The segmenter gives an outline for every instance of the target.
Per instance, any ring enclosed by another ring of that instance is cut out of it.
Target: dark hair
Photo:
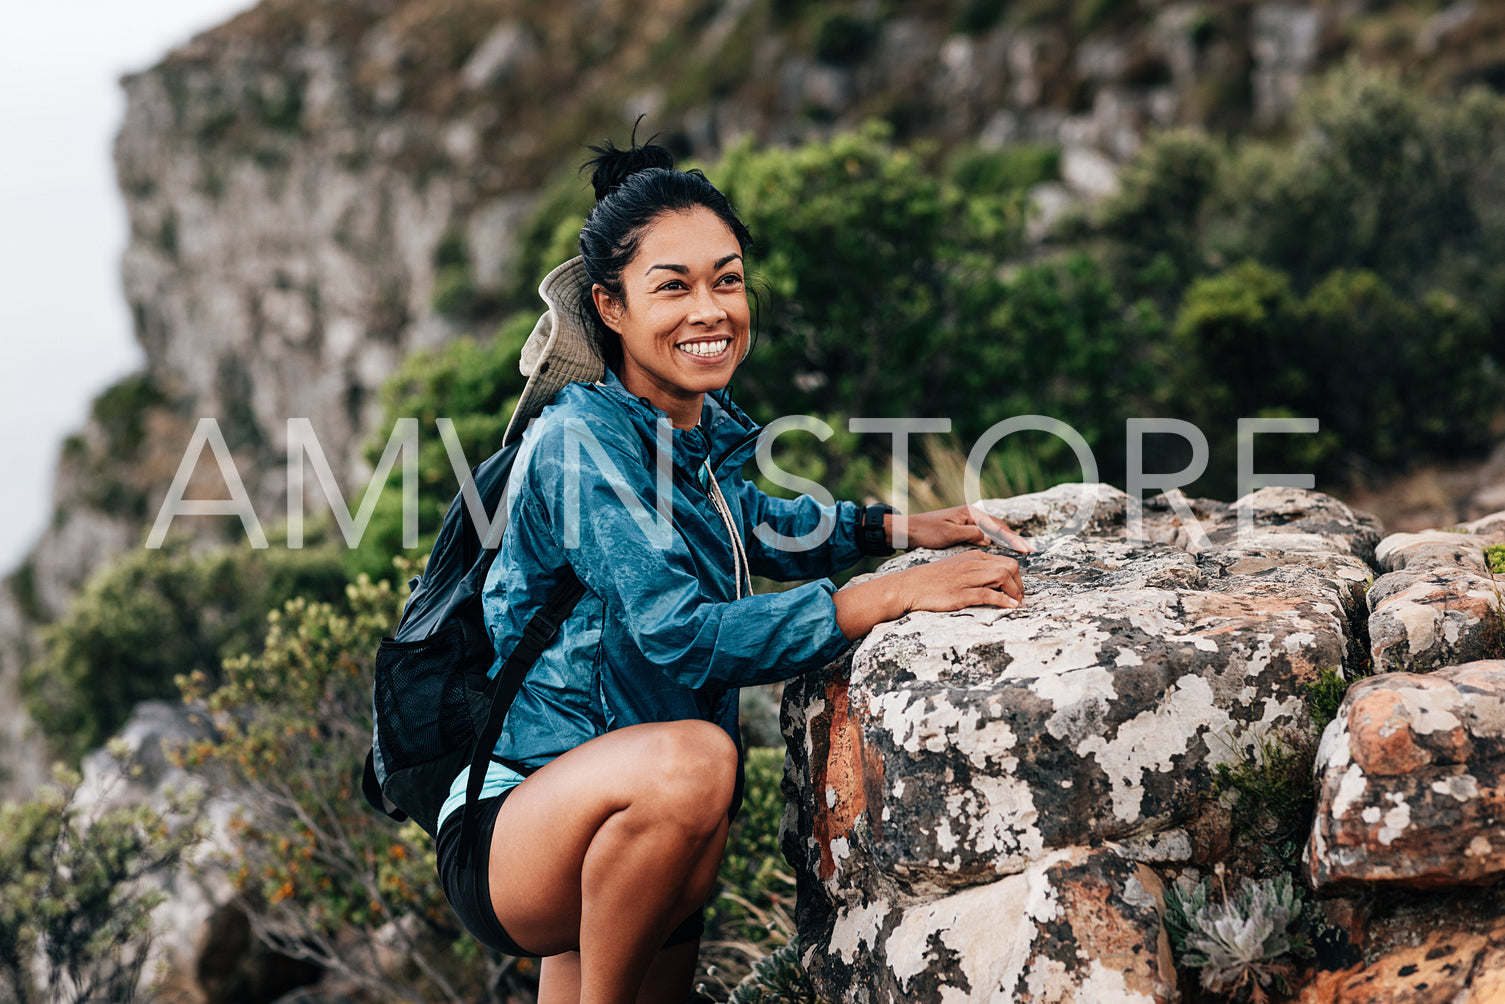
[[[650,141],[618,150],[608,138],[604,145],[589,147],[594,154],[580,169],[592,168],[591,182],[598,201],[580,230],[579,247],[587,276],[620,302],[624,298],[621,271],[637,252],[646,228],[661,215],[704,206],[729,227],[744,255],[752,242],[751,234],[725,196],[698,170],[682,171],[674,169],[672,154]],[[605,324],[596,308],[589,286],[584,289],[579,307],[581,318],[594,330],[608,366],[617,372],[622,358],[619,336]]]

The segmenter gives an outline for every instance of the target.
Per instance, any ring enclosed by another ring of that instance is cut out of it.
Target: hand
[[[907,548],[919,547],[941,549],[961,544],[987,545],[998,543],[1020,553],[1034,553],[1033,545],[1002,522],[988,515],[980,507],[960,506],[907,516],[892,514],[885,515],[885,530],[890,542],[898,546],[896,533],[902,529],[906,536],[903,546]]]
[[[1023,598],[1022,578],[1017,562],[1012,558],[977,550],[965,552],[844,587],[834,595],[838,625],[849,640],[861,637],[879,623],[897,618],[915,610],[950,611],[973,606],[993,606],[1008,609],[1021,606]]]

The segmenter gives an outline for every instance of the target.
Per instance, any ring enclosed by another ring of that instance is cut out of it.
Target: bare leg
[[[728,811],[735,781],[736,748],[724,731],[704,721],[644,724],[608,733],[567,752],[520,784],[499,810],[493,838],[490,875],[493,904],[502,925],[521,946],[546,956],[579,949],[579,1001],[583,1004],[633,1004],[667,934],[709,898],[726,840]],[[548,982],[555,969],[564,977],[569,961],[544,966],[542,993],[554,994]]]
[[[580,1004],[580,955],[577,950],[548,957],[541,960],[538,1004]]]
[[[651,963],[638,993],[637,1004],[683,1004],[690,996],[699,953],[698,939],[659,950]],[[539,1004],[577,1004],[580,1000],[580,952],[568,952],[542,959]]]

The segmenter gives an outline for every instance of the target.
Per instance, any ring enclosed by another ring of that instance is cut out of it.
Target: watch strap
[[[898,513],[895,508],[886,504],[876,503],[860,509],[856,538],[858,549],[864,556],[885,557],[895,554],[895,550],[888,540],[884,525],[884,515]]]

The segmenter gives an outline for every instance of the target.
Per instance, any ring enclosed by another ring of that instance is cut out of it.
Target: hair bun
[[[617,149],[609,138],[604,145],[589,147],[597,155],[582,164],[582,170],[588,167],[593,169],[591,179],[597,203],[615,191],[632,175],[651,168],[673,169],[674,165],[673,157],[668,150],[649,141],[641,146],[634,144],[625,149]]]

